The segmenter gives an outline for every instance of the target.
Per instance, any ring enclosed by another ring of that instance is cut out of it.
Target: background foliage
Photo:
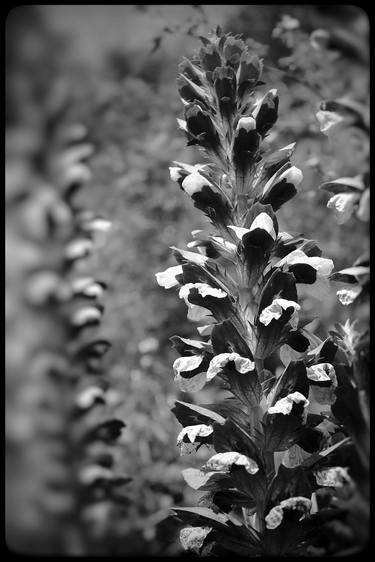
[[[33,330],[22,303],[23,280],[30,249],[21,252],[20,238],[25,220],[37,230],[38,208],[28,217],[16,217],[11,204],[25,185],[32,189],[31,173],[39,167],[33,155],[41,141],[47,104],[58,104],[62,96],[70,97],[66,123],[83,123],[96,150],[90,161],[92,179],[77,196],[77,205],[110,219],[113,223],[105,244],[87,261],[87,268],[109,285],[100,335],[113,343],[104,361],[113,388],[123,397],[116,414],[128,423],[117,448],[122,470],[134,479],[127,489],[129,500],[121,515],[114,514],[109,521],[105,511],[98,509],[96,531],[96,550],[107,554],[180,554],[176,520],[165,519],[172,504],[189,505],[194,501],[181,476],[185,457],[180,458],[175,439],[180,427],[169,410],[176,398],[187,399],[173,386],[171,366],[175,356],[168,339],[176,333],[189,338],[193,329],[186,320],[185,304],[156,285],[154,273],[174,264],[169,246],[185,247],[189,232],[205,224],[169,178],[168,167],[173,160],[196,163],[200,155],[185,150],[185,141],[175,125],[181,111],[175,80],[180,57],[191,52],[197,36],[220,23],[226,32],[243,33],[255,50],[265,58],[266,71],[280,92],[279,121],[269,142],[279,147],[298,140],[293,163],[304,171],[304,179],[299,196],[280,213],[280,228],[318,239],[326,257],[333,258],[337,270],[350,265],[368,248],[368,227],[354,218],[342,226],[337,225],[330,210],[325,207],[329,194],[316,189],[325,180],[358,174],[368,157],[367,139],[357,130],[344,130],[335,141],[322,135],[315,115],[322,99],[345,97],[368,104],[368,20],[366,14],[354,6],[235,6],[214,15],[208,6],[185,6],[169,11],[167,6],[123,6],[124,32],[131,36],[131,20],[137,18],[140,40],[127,42],[115,35],[111,44],[91,37],[85,26],[57,27],[50,7],[20,7],[9,13],[7,24],[7,229],[9,245],[7,251],[7,452],[8,463],[7,542],[14,551],[63,553],[63,548],[52,531],[53,505],[43,511],[37,501],[40,466],[48,474],[52,469],[30,436],[30,424],[36,417],[32,396],[38,395],[38,377],[26,364],[27,347],[43,335]],[[332,329],[334,322],[345,321],[347,312],[332,293],[328,302],[311,301],[310,308],[324,331]],[[310,36],[318,28],[330,33],[324,56]],[[368,321],[367,305],[353,304],[352,314],[365,326]],[[284,13],[299,20],[299,26],[289,22],[279,23]],[[66,7],[68,25],[74,14]]]

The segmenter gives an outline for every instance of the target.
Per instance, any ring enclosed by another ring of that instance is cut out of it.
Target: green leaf
[[[218,424],[214,423],[214,431],[213,442],[215,450],[219,453],[224,452],[237,451],[255,460],[260,468],[262,467],[262,463],[259,451],[251,436],[231,419],[227,419],[224,424]]]
[[[175,401],[175,405],[172,411],[180,423],[185,427],[189,425],[204,424],[208,424],[214,422],[221,424],[225,423],[225,418],[217,413],[206,408],[202,406],[187,403],[180,401]]]
[[[278,504],[283,500],[292,497],[301,496],[310,498],[312,492],[312,488],[310,484],[305,471],[300,466],[292,468],[285,467],[283,464],[280,464],[278,471],[269,486],[267,494],[266,505],[265,511],[268,512],[273,507]]]
[[[280,399],[294,392],[299,392],[307,398],[309,393],[309,380],[306,374],[306,368],[303,361],[293,361],[288,365],[282,374],[277,380],[273,388],[270,392],[272,393],[272,401],[269,406],[272,406]]]
[[[224,320],[224,321],[215,325],[212,331],[211,340],[213,349],[215,354],[236,352],[243,357],[253,359],[250,349],[244,339],[239,333],[230,320]]]
[[[264,426],[264,447],[266,451],[273,452],[279,452],[284,451],[292,446],[297,441],[299,436],[298,433],[302,426],[301,421],[297,417],[293,415],[276,414],[272,416],[272,420],[268,419],[266,424]]]
[[[209,508],[203,507],[182,507],[180,508],[173,508],[172,511],[180,518],[185,522],[194,524],[195,525],[207,525],[221,528],[224,526],[228,526],[229,518],[227,514],[220,512],[216,512]]]

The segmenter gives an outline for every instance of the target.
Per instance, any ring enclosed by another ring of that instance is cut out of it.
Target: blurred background
[[[175,399],[194,401],[197,397],[179,393],[173,382],[172,363],[177,356],[168,339],[172,336],[196,337],[196,328],[186,320],[186,307],[173,290],[165,291],[156,284],[154,273],[175,264],[169,246],[186,247],[192,230],[204,227],[204,219],[169,178],[168,166],[175,160],[190,163],[201,162],[201,155],[187,145],[175,121],[183,112],[176,86],[177,67],[183,56],[191,56],[199,47],[199,38],[220,24],[226,32],[242,33],[255,53],[265,58],[264,88],[278,88],[280,98],[279,121],[268,142],[276,149],[297,141],[293,164],[301,168],[305,177],[298,196],[280,211],[280,228],[317,240],[325,257],[333,258],[336,270],[349,266],[369,248],[368,225],[353,217],[340,227],[326,205],[329,195],[317,189],[323,181],[368,172],[368,136],[361,128],[348,126],[333,138],[322,135],[316,116],[321,100],[346,98],[367,106],[369,94],[369,24],[367,14],[356,6],[234,5],[60,5],[56,6],[21,6],[9,12],[6,29],[6,362],[7,545],[14,552],[28,554],[182,555],[178,537],[178,522],[168,516],[171,506],[196,503],[196,497],[182,479],[181,470],[197,461],[181,455],[175,441],[180,426],[170,411]],[[77,270],[107,284],[102,320],[94,336],[112,343],[102,367],[113,394],[116,417],[127,423],[115,445],[116,463],[131,481],[124,484],[120,502],[99,495],[80,511],[76,508],[78,489],[57,488],[54,483],[61,471],[73,471],[68,443],[60,457],[51,452],[75,422],[67,409],[61,412],[61,395],[53,378],[44,379],[45,356],[57,349],[64,354],[65,336],[51,306],[39,311],[39,286],[29,284],[37,263],[47,267],[59,254],[60,237],[51,237],[45,213],[46,203],[59,195],[58,186],[46,170],[55,146],[50,143],[51,122],[62,127],[82,127],[92,151],[87,163],[91,175],[74,197],[75,207],[110,221],[112,226]],[[367,326],[368,306],[359,302],[349,310],[337,302],[334,290],[323,302],[307,298],[303,306],[307,316],[318,316],[314,330],[321,335],[349,316]],[[200,403],[211,402],[210,389],[199,392]],[[57,426],[52,438],[46,430]]]

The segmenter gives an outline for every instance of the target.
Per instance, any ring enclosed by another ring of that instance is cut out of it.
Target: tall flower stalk
[[[276,89],[264,90],[262,79],[262,60],[253,55],[240,37],[224,34],[219,27],[211,38],[202,38],[203,46],[192,60],[184,59],[179,68],[178,88],[184,107],[184,119],[177,120],[191,146],[197,146],[206,158],[206,163],[191,165],[175,162],[170,169],[171,178],[211,222],[208,230],[194,230],[187,250],[172,248],[178,265],[156,274],[158,284],[168,289],[175,287],[188,308],[188,318],[198,323],[199,339],[171,338],[179,357],[174,363],[175,380],[181,391],[191,393],[216,383],[227,392],[227,398],[209,406],[177,401],[173,410],[182,427],[177,439],[182,455],[206,447],[213,453],[200,469],[191,468],[183,471],[184,480],[195,490],[205,492],[196,508],[174,508],[178,517],[187,524],[180,536],[183,547],[201,554],[282,555],[317,553],[320,547],[319,529],[324,521],[337,517],[338,511],[321,491],[334,493],[337,487],[352,483],[351,469],[340,464],[350,453],[351,439],[332,414],[331,406],[336,400],[336,388],[347,380],[347,366],[335,362],[337,346],[329,337],[323,341],[308,330],[299,296],[301,285],[308,286],[315,295],[323,294],[334,266],[332,260],[321,257],[322,252],[314,241],[280,231],[276,211],[294,197],[303,178],[302,172],[291,163],[295,142],[272,153],[265,139],[277,121],[279,100]]]

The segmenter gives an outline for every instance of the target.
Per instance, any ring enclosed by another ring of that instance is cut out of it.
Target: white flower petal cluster
[[[199,367],[203,360],[203,356],[199,355],[191,355],[193,356],[180,357],[175,360],[173,364],[173,368],[176,374],[180,375],[181,372],[185,372],[192,371]]]
[[[298,186],[302,182],[303,178],[303,174],[301,170],[295,166],[290,167],[280,174],[277,172],[267,181],[263,189],[262,196],[266,195],[270,190],[273,186],[277,184],[283,180],[285,180],[289,183],[294,184],[294,186]],[[282,150],[284,150],[292,148],[292,145],[290,145]]]
[[[291,411],[294,403],[302,403],[305,409],[309,404],[309,400],[303,395],[300,392],[296,391],[277,401],[276,404],[268,409],[268,414],[275,414],[279,413],[284,415],[288,415]]]
[[[310,499],[300,496],[296,496],[282,501],[279,505],[273,507],[265,518],[266,526],[267,529],[274,529],[278,527],[281,523],[283,519],[283,513],[284,509],[289,509],[302,511],[303,514],[300,520],[308,513],[311,511],[312,503]]]
[[[228,363],[228,362],[232,361],[235,363],[236,369],[239,373],[246,373],[252,371],[255,367],[255,363],[249,359],[241,356],[238,353],[235,352],[231,353],[223,353],[216,356],[210,361],[209,367],[207,371],[207,380],[210,380],[220,373]]]
[[[192,489],[197,490],[201,489],[204,486],[213,478],[217,478],[217,476],[224,473],[224,471],[209,471],[201,470],[197,468],[187,468],[182,471],[182,475],[185,481]]]
[[[229,471],[232,465],[243,466],[249,474],[254,474],[258,472],[259,468],[256,462],[247,456],[237,452],[226,452],[222,453],[218,453],[211,457],[204,466],[205,469],[217,471]]]
[[[197,437],[204,437],[208,436],[213,433],[213,427],[210,425],[200,424],[196,424],[198,425],[187,426],[182,429],[179,434],[177,438],[177,445],[180,445],[183,441],[184,437],[187,436],[190,442],[194,443]]]
[[[345,289],[341,289],[336,292],[336,295],[340,303],[345,306],[352,304],[362,291],[362,287],[359,285]]]
[[[181,372],[186,372],[193,371],[199,367],[203,360],[203,356],[199,355],[194,355],[190,356],[177,358],[174,362],[173,367],[175,374],[175,381],[183,392],[196,392],[202,389],[206,382],[206,373],[203,371],[198,373],[190,378],[188,378],[181,376]]]
[[[329,363],[320,363],[309,367],[308,367],[306,372],[309,379],[313,381],[320,382],[331,381],[337,387],[337,379],[334,367]]]
[[[207,164],[200,164],[192,165],[175,161],[174,162],[175,166],[169,167],[170,175],[171,180],[177,182],[182,178],[189,174],[194,173],[201,171],[205,171],[207,168]],[[183,130],[186,130],[186,122],[180,119],[176,119]]]
[[[207,284],[203,283],[189,283],[181,286],[179,293],[179,297],[183,299],[187,305],[189,310],[188,313],[188,318],[193,321],[198,321],[207,316],[212,314],[209,310],[201,306],[190,303],[188,299],[189,294],[191,289],[197,289],[199,294],[203,297],[209,296],[220,299],[228,296],[226,292],[220,289],[213,288]]]
[[[180,541],[182,546],[184,550],[192,550],[198,555],[205,539],[212,529],[206,526],[207,527],[186,527],[180,530]]]
[[[291,265],[300,264],[306,264],[314,268],[317,272],[319,276],[327,277],[332,273],[334,266],[333,262],[331,259],[314,256],[312,257],[308,256],[301,250],[296,249],[280,260],[276,265],[276,267],[280,267],[285,264]]]
[[[348,221],[353,213],[355,206],[359,199],[359,195],[355,193],[339,193],[334,195],[328,200],[327,205],[328,208],[333,208],[335,211],[338,224],[343,224]]]
[[[158,284],[162,287],[168,289],[178,285],[178,281],[176,280],[176,276],[183,273],[181,264],[176,266],[172,266],[161,272],[156,273],[155,276]]]
[[[275,298],[271,304],[263,309],[259,317],[259,322],[266,326],[270,324],[270,321],[279,319],[287,308],[292,307],[294,311],[289,321],[289,322],[294,329],[297,327],[298,321],[298,312],[300,309],[300,305],[296,302],[281,298]]]
[[[272,508],[265,518],[266,526],[266,528],[271,530],[277,528],[281,523],[283,519],[283,509],[279,505]]]
[[[328,276],[332,273],[334,266],[333,261],[327,258],[323,258],[316,256],[307,256],[302,250],[296,249],[276,263],[276,267],[280,267],[286,264],[288,265],[305,264],[314,268],[317,274],[315,282],[311,284],[306,285],[310,296],[314,296],[319,299],[327,295],[329,288]]]
[[[232,225],[228,225],[228,228],[232,229],[235,233],[238,239],[242,240],[243,236],[248,233],[258,228],[264,230],[276,241],[276,234],[272,218],[266,213],[262,212],[256,217],[249,228],[239,227]]]
[[[348,473],[348,467],[335,466],[337,467],[331,467],[319,470],[314,472],[317,484],[321,486],[334,487],[340,487],[345,486],[343,485],[352,481]]]
[[[337,386],[337,379],[334,367],[328,363],[321,363],[307,368],[307,376],[312,382],[309,391],[309,397],[311,413],[314,413],[316,408],[318,414],[321,409],[320,405],[330,405],[334,403],[336,399],[335,390]],[[312,384],[315,382],[327,382],[330,381],[332,385],[322,387],[316,384]]]

